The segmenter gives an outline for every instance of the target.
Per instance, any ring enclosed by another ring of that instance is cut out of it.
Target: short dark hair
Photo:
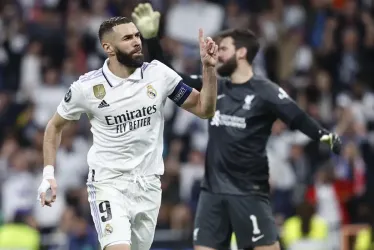
[[[124,24],[132,22],[129,18],[123,17],[112,17],[112,18],[105,20],[100,26],[98,34],[100,41],[102,41],[103,36],[107,33],[111,31],[112,31],[113,27],[118,26],[116,25]]]
[[[229,29],[231,30],[227,30],[220,32],[222,33],[217,34],[216,38],[219,40],[224,39],[222,38],[230,37],[234,40],[234,44],[237,50],[243,47],[247,48],[247,60],[251,65],[253,61],[260,48],[260,44],[254,32],[248,29]]]

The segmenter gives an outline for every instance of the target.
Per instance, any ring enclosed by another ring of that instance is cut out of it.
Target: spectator
[[[311,1],[293,0],[276,1],[270,0],[193,0],[173,1],[151,0],[154,7],[161,12],[161,42],[167,57],[176,70],[198,76],[200,68],[199,53],[197,49],[197,31],[201,24],[207,35],[213,35],[225,28],[250,28],[260,37],[261,49],[254,61],[254,71],[278,83],[315,119],[340,134],[343,140],[343,154],[332,158],[325,147],[311,141],[277,121],[267,145],[270,169],[271,195],[278,226],[285,228],[300,220],[299,214],[295,215],[297,204],[309,201],[317,207],[314,217],[303,212],[304,221],[313,220],[318,215],[325,218],[328,228],[328,241],[333,245],[346,223],[366,222],[362,214],[363,201],[373,203],[373,187],[374,105],[372,74],[374,67],[374,1],[358,0]],[[0,2],[0,175],[1,217],[7,222],[12,220],[18,210],[31,210],[43,239],[43,247],[58,250],[73,246],[93,246],[92,224],[85,183],[87,178],[86,154],[92,138],[89,132],[89,115],[64,131],[61,146],[58,150],[56,174],[59,185],[58,199],[52,208],[41,208],[35,199],[35,182],[39,184],[43,157],[42,146],[45,126],[72,82],[87,71],[100,68],[105,57],[97,36],[98,25],[112,15],[130,15],[133,8],[140,0],[102,0],[98,1],[80,0],[14,0]],[[173,102],[167,101],[164,111],[165,119],[164,155],[165,159],[165,174],[162,178],[163,200],[159,215],[157,229],[172,230],[161,235],[175,239],[174,244],[181,248],[190,247],[195,209],[199,196],[201,179],[204,172],[204,156],[208,135],[208,123],[178,108]],[[300,226],[286,240],[287,246],[306,250],[310,242],[306,241],[307,229]],[[176,240],[174,232],[185,231],[183,243]],[[359,236],[367,239],[368,231],[362,231]],[[160,237],[155,237],[155,247],[159,242]],[[168,247],[173,248],[172,243],[166,242]],[[80,230],[72,231],[72,226]]]
[[[2,206],[3,216],[5,221],[13,221],[15,214],[16,210],[30,210],[33,208],[35,201],[37,184],[35,179],[29,171],[29,163],[26,155],[24,150],[18,150],[12,154],[9,158],[9,166],[8,164],[9,172],[7,173],[7,177],[5,181],[2,185]]]
[[[23,211],[19,210],[16,213],[12,221],[4,225],[0,226],[0,249],[22,249],[39,250],[41,245],[41,241],[39,233],[32,223],[32,219],[27,211]]]
[[[326,240],[328,236],[328,231],[326,222],[322,219],[315,215],[313,207],[307,203],[301,203],[298,207],[296,216],[291,217],[285,221],[284,225],[282,229],[282,241],[287,249],[290,250],[302,249],[309,250],[322,250],[326,248]]]
[[[328,242],[331,249],[339,249],[340,245],[340,228],[341,224],[348,223],[350,219],[347,208],[347,203],[353,195],[353,190],[351,182],[342,180],[336,180],[334,170],[331,166],[327,166],[320,169],[317,173],[315,184],[307,189],[306,198],[310,203],[315,205],[317,209],[317,214],[324,219],[327,225],[328,234],[329,234]]]
[[[80,250],[84,249],[91,250],[96,250],[99,248],[99,244],[96,233],[95,229],[86,222],[85,216],[78,211],[75,211],[75,215],[70,228],[70,232],[68,242],[69,250]],[[110,227],[110,224],[106,224],[109,225]]]

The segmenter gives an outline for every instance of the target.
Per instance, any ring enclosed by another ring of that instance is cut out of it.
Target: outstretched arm
[[[328,131],[322,127],[312,118],[308,114],[302,110],[298,106],[288,95],[281,87],[277,90],[270,88],[267,92],[263,97],[272,112],[280,119],[287,124],[293,129],[299,130],[305,134],[309,137],[314,140],[323,142],[329,145],[331,149],[334,153],[339,154],[341,149],[341,143],[339,137],[335,134]]]
[[[148,48],[149,55],[151,60],[157,60],[168,66],[170,68],[174,70],[170,62],[166,58],[162,49],[159,38],[157,36],[159,29],[160,13],[153,10],[151,5],[148,3],[144,4],[139,4],[134,10],[132,14],[132,18],[142,35]],[[185,84],[199,91],[202,89],[202,76],[192,76],[177,72],[182,78]]]

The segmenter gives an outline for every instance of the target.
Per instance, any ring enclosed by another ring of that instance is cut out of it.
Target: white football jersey
[[[125,173],[140,175],[160,175],[164,174],[163,151],[164,114],[164,105],[167,98],[171,98],[177,105],[182,105],[193,89],[183,84],[180,76],[174,71],[162,63],[155,60],[149,63],[145,63],[126,79],[119,78],[110,71],[107,65],[107,59],[102,68],[88,73],[82,76],[72,85],[57,109],[58,114],[68,120],[79,120],[81,113],[86,113],[90,120],[93,137],[93,144],[88,154],[87,159],[91,174],[95,176],[96,181],[117,177]]]

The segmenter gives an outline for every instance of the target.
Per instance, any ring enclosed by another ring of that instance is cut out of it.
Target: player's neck
[[[135,68],[130,68],[120,63],[116,60],[113,60],[109,59],[108,63],[108,67],[111,72],[115,75],[121,78],[127,78],[137,69]]]
[[[247,65],[238,64],[237,68],[231,76],[231,82],[234,84],[243,84],[247,82],[252,78],[253,74],[252,65],[251,67],[248,63]]]

